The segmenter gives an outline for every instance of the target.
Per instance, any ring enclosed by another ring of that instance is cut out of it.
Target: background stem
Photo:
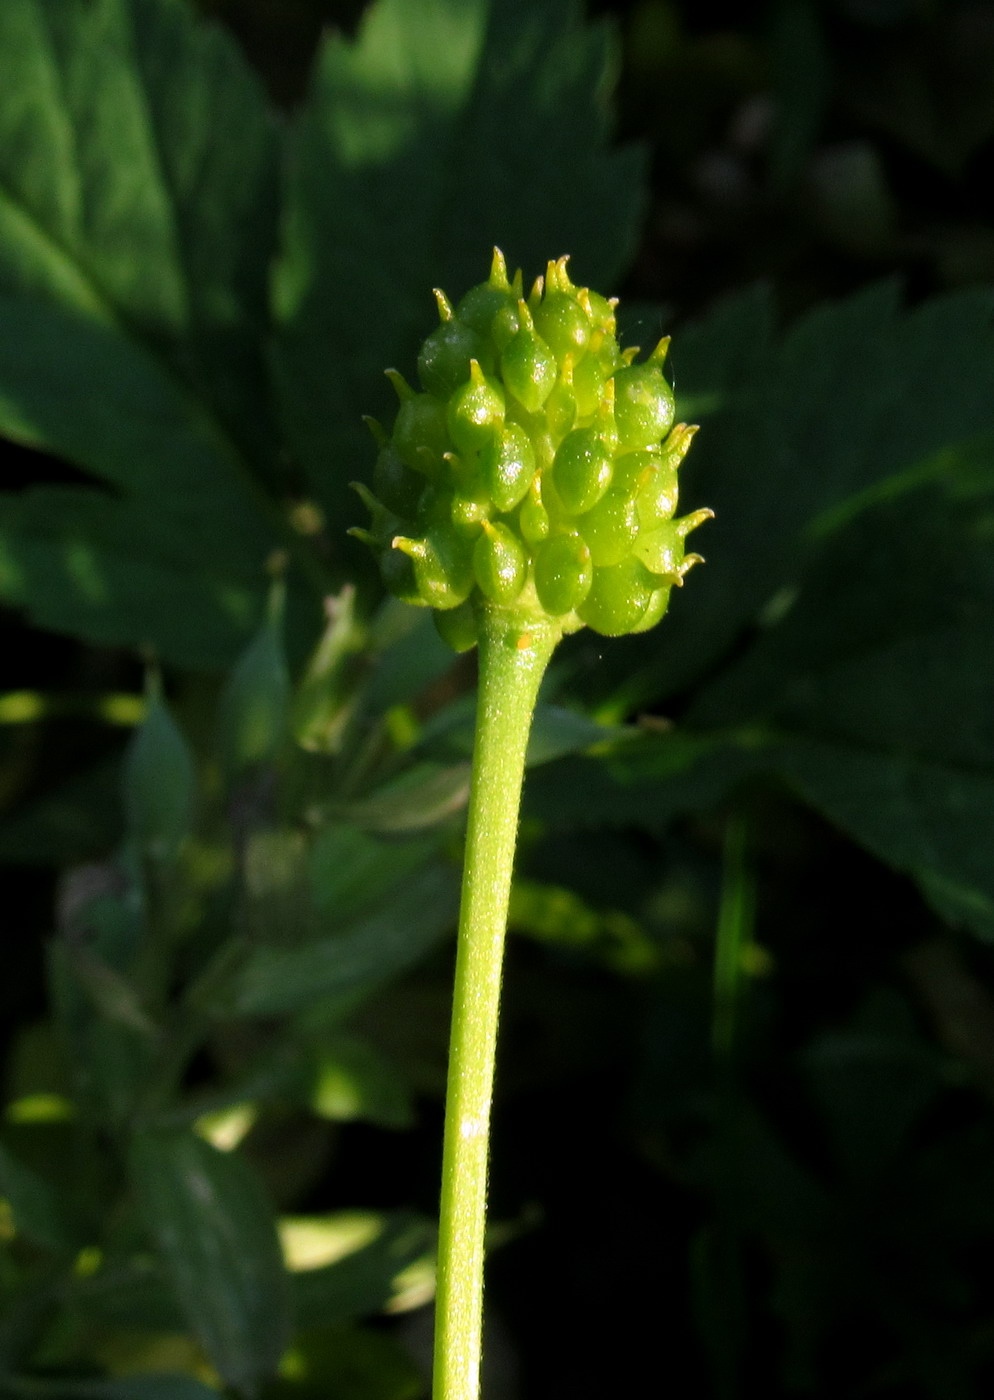
[[[536,625],[506,611],[487,607],[480,616],[478,705],[455,976],[443,1153],[433,1393],[436,1400],[478,1400],[481,1348],[483,1269],[489,1134],[503,949],[527,741],[540,682],[561,632],[547,622]]]

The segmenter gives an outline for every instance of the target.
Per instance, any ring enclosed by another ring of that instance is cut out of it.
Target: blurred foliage
[[[672,359],[681,414],[702,424],[681,500],[715,507],[708,562],[657,633],[609,644],[580,633],[556,656],[533,732],[507,980],[493,1169],[488,1400],[640,1393],[650,1383],[683,1394],[981,1400],[994,1382],[991,1176],[994,1171],[994,235],[988,206],[994,148],[994,7],[876,0],[600,4],[526,0],[5,0],[0,9],[0,425],[5,438],[0,506],[0,852],[8,894],[0,1147],[0,1396],[64,1400],[206,1400],[219,1392],[270,1400],[423,1398],[449,975],[472,717],[473,661],[451,657],[424,616],[385,601],[344,531],[356,516],[346,485],[373,457],[360,421],[389,402],[382,367],[409,369],[438,284],[455,297],[484,274],[494,241],[529,272],[569,250],[579,279],[619,291],[629,342],[677,326]]]

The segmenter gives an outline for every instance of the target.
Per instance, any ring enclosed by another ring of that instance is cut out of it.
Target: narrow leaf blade
[[[250,1167],[239,1155],[219,1152],[190,1131],[149,1129],[136,1133],[129,1149],[129,1168],[138,1203],[191,1328],[226,1381],[249,1396],[256,1393],[259,1383],[274,1372],[289,1335],[287,1284],[273,1213]]]

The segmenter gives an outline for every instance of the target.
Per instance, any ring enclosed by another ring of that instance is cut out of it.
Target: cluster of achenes
[[[388,371],[400,402],[391,434],[367,419],[380,447],[371,491],[355,484],[372,515],[370,530],[353,530],[377,552],[385,584],[400,599],[432,608],[441,634],[459,651],[474,645],[479,607],[488,605],[513,610],[523,625],[553,618],[566,633],[586,625],[607,636],[645,631],[665,614],[670,591],[701,556],[685,553],[685,537],[712,512],[703,510],[676,520],[677,470],[697,429],[674,421],[674,395],[661,370],[669,341],[663,340],[643,364],[633,364],[637,349],[619,349],[613,302],[570,282],[565,257],[551,263],[524,300],[520,272],[510,281],[502,254],[495,250],[490,279],[470,290],[454,310],[442,291],[435,291],[442,323],[427,337],[418,356],[419,393],[394,370]]]

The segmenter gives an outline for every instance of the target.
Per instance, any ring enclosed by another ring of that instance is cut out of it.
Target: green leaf
[[[69,1063],[77,1096],[91,1115],[104,1125],[121,1126],[132,1112],[152,1058],[153,1043],[142,1007],[129,983],[91,956],[81,969],[79,953],[67,937],[54,940],[47,951],[50,993],[60,1032],[69,1048]],[[81,924],[91,935],[98,951],[105,936],[118,943],[123,953],[123,940],[128,934],[124,901],[108,897],[86,911],[86,921]]]
[[[71,1247],[71,1242],[56,1194],[48,1182],[19,1160],[0,1142],[0,1196],[4,1197],[9,1205],[16,1231],[34,1242],[50,1250],[64,1250]]]
[[[437,848],[437,841],[433,838],[390,840],[343,823],[328,823],[317,833],[310,850],[308,864],[313,901],[321,914],[339,924],[345,924],[368,910],[403,881],[409,879]]]
[[[839,1225],[837,1204],[807,1166],[800,1163],[772,1125],[750,1104],[743,1104],[735,1120],[732,1144],[737,1170],[729,1174],[713,1149],[701,1153],[701,1164],[712,1188],[725,1189],[727,1206],[745,1229],[786,1241],[814,1236],[816,1240],[832,1233]]]
[[[308,844],[302,831],[286,828],[264,829],[249,833],[244,839],[244,852],[242,860],[242,880],[244,895],[238,915],[240,933],[250,941],[279,946],[292,946],[313,939],[321,929],[307,879]]]
[[[224,419],[253,439],[265,400],[260,334],[266,323],[268,269],[275,235],[277,176],[276,128],[260,89],[231,40],[220,29],[200,22],[181,0],[5,0],[0,22],[0,288],[36,297],[101,324],[176,384],[184,383],[219,409]]]
[[[485,276],[495,242],[532,277],[563,251],[574,254],[577,277],[597,285],[612,286],[631,251],[642,201],[643,156],[633,150],[607,151],[607,86],[613,45],[603,25],[585,26],[572,0],[533,5],[524,0],[431,0],[414,8],[404,0],[379,0],[367,12],[355,43],[332,34],[321,52],[310,95],[292,133],[284,248],[276,273],[276,313],[282,327],[275,358],[289,433],[330,520],[346,523],[355,511],[344,485],[371,452],[357,414],[390,410],[382,372],[389,364],[412,369],[417,343],[433,323],[431,287],[441,285],[455,298]]]
[[[276,145],[273,120],[233,44],[177,0],[8,0],[0,15],[0,305],[5,331],[0,351],[0,433],[62,458],[105,481],[114,491],[46,487],[0,498],[0,599],[25,608],[35,623],[101,643],[154,646],[168,659],[202,667],[229,657],[258,606],[262,563],[275,535],[252,471],[269,470],[274,432],[268,418],[264,360],[268,268],[275,235]]]
[[[284,592],[281,583],[271,589],[265,616],[260,627],[240,656],[226,684],[219,701],[219,745],[226,774],[232,778],[245,768],[272,762],[289,736],[289,713],[291,686],[284,645]]]
[[[119,1331],[167,1332],[182,1333],[186,1319],[174,1295],[174,1291],[158,1262],[147,1253],[125,1261],[115,1256],[111,1265],[75,1283],[73,1296],[74,1304],[87,1327]]]
[[[955,452],[949,454],[947,490],[919,489],[869,508],[834,529],[798,580],[777,617],[769,619],[737,663],[719,672],[686,711],[686,729],[635,742],[597,763],[576,758],[532,776],[526,798],[528,809],[556,827],[632,822],[658,830],[680,814],[714,805],[747,777],[785,778],[797,795],[891,867],[912,877],[941,916],[990,940],[994,935],[994,877],[989,856],[994,840],[994,669],[990,661],[994,619],[994,577],[989,542],[994,515],[989,496],[973,488],[958,500]]]
[[[423,831],[445,821],[465,807],[469,791],[470,763],[440,764],[427,761],[415,764],[367,796],[334,808],[332,814],[368,831],[389,834]]]
[[[364,702],[374,712],[386,711],[393,706],[411,701],[434,681],[452,670],[455,660],[452,650],[439,636],[429,610],[416,608],[388,595],[379,610],[369,635],[376,663],[363,688]]]
[[[363,1121],[389,1128],[401,1129],[413,1126],[414,1115],[410,1089],[395,1065],[369,1041],[346,1036],[340,1036],[313,1048],[313,1071],[308,1097],[309,1106],[317,1116],[336,1122]]]
[[[822,1108],[836,1159],[842,1171],[854,1182],[881,1181],[907,1155],[910,1135],[936,1097],[941,1084],[941,1063],[927,1043],[916,1035],[912,1009],[893,993],[881,988],[861,1009],[854,1025],[820,1035],[803,1051],[803,1063]]]
[[[291,1275],[295,1314],[302,1329],[348,1321],[384,1311],[399,1312],[431,1300],[436,1229],[429,1221],[403,1211],[368,1221],[358,1220],[356,1224],[370,1227],[362,1244],[322,1266],[295,1270]],[[314,1223],[320,1232],[324,1221],[333,1228],[349,1221],[336,1216],[318,1217]]]
[[[859,71],[860,65],[854,64],[848,77],[847,105],[860,122],[869,125],[938,169],[950,182],[960,178],[971,157],[994,133],[994,97],[988,79],[994,59],[994,38],[988,25],[975,22],[976,11],[942,10],[921,13],[907,32],[907,40],[887,45],[878,61]]]
[[[868,509],[830,535],[820,555],[798,579],[796,596],[777,621],[765,627],[739,663],[719,674],[688,712],[688,723],[709,726],[760,725],[788,740],[770,759],[811,803],[888,863],[913,876],[945,916],[990,938],[994,932],[994,881],[988,856],[994,837],[994,669],[990,661],[994,619],[994,578],[989,541],[994,518],[993,499],[974,493],[964,500],[949,497],[956,484],[956,453],[947,454],[948,490],[920,489]]]
[[[215,668],[233,657],[260,610],[265,582],[262,568],[264,548],[252,549],[247,568],[238,572],[214,572],[211,553],[200,550],[194,555],[179,518],[165,505],[160,511],[88,489],[37,487],[15,496],[0,494],[0,599],[23,609],[35,625],[101,645],[152,646],[163,661],[200,668]],[[213,514],[208,497],[218,502],[209,473],[188,500],[202,521]],[[244,522],[247,546],[256,532],[253,520],[236,507],[234,516]]]
[[[682,689],[706,672],[709,683],[683,707],[686,730],[612,756],[599,768],[574,760],[532,780],[528,806],[558,825],[632,821],[658,828],[681,813],[723,799],[743,777],[785,777],[798,794],[886,863],[913,877],[944,918],[994,937],[994,884],[988,856],[994,837],[994,672],[989,661],[994,624],[994,568],[991,564],[994,348],[991,295],[971,292],[942,298],[902,317],[888,288],[879,288],[814,313],[772,350],[760,314],[752,354],[747,299],[722,307],[712,325],[684,339],[690,382],[679,382],[705,409],[705,427],[686,468],[686,484],[716,509],[714,562],[677,601],[672,618],[612,699],[614,712]],[[711,345],[719,356],[712,372],[706,360]],[[737,641],[734,663],[721,664]]]
[[[127,1028],[153,1041],[158,1033],[158,1028],[147,1013],[137,990],[130,980],[95,956],[88,949],[69,945],[65,958],[79,986],[88,996],[97,1015],[108,1022]]]
[[[9,1394],[12,1400],[61,1400],[217,1400],[218,1392],[188,1376],[163,1374],[148,1374],[110,1380],[69,1380],[14,1377]]]
[[[391,898],[346,932],[296,949],[260,948],[253,954],[237,981],[229,1005],[218,1004],[218,1014],[273,1016],[304,1008],[320,1000],[350,1003],[406,970],[435,945],[454,924],[459,883],[455,871],[434,865],[410,877]]]
[[[539,703],[534,710],[525,763],[528,768],[533,768],[570,754],[577,753],[597,745],[635,735],[638,731],[604,726],[573,710],[551,704]],[[420,737],[419,749],[435,757],[468,758],[472,755],[475,729],[476,697],[472,695],[458,698],[427,723]]]
[[[825,538],[874,501],[887,484],[892,496],[948,471],[945,451],[994,429],[994,295],[982,290],[940,297],[909,313],[900,313],[894,287],[884,283],[847,300],[816,309],[770,349],[766,336],[767,315],[749,292],[674,341],[674,372],[684,413],[702,406],[703,426],[683,469],[683,506],[709,505],[717,516],[699,545],[709,560],[676,599],[651,648],[636,641],[613,646],[600,673],[626,706],[645,705],[684,691],[718,664],[738,638],[763,622],[764,613],[794,584]]]
[[[196,793],[196,777],[194,759],[188,743],[161,695],[161,687],[157,682],[153,687],[144,721],[133,736],[125,755],[123,779],[123,797],[129,832],[146,854],[156,859],[168,860],[174,855],[190,830]]]
[[[783,728],[852,739],[861,744],[888,745],[966,763],[994,762],[994,745],[989,728],[992,676],[987,660],[994,619],[994,579],[988,537],[994,522],[994,498],[951,499],[949,491],[929,486],[864,509],[856,518],[833,531],[737,663],[720,672],[689,709],[688,720],[698,726],[725,726],[758,716]],[[945,454],[950,490],[956,485],[957,453]]]
[[[293,1378],[278,1381],[267,1394],[267,1400],[428,1400],[428,1381],[412,1360],[408,1350],[392,1336],[372,1329],[322,1326],[299,1338],[290,1362]]]
[[[896,747],[877,747],[814,735],[791,739],[757,727],[714,737],[677,733],[636,744],[610,759],[571,758],[533,774],[525,791],[525,811],[555,831],[611,825],[664,831],[672,821],[691,812],[712,810],[746,780],[785,778],[797,795],[884,862],[915,879],[933,906],[954,925],[968,927],[989,940],[994,939],[994,876],[989,855],[994,839],[994,770],[918,755]]]
[[[659,963],[658,949],[649,935],[634,919],[618,910],[599,910],[573,891],[560,885],[516,878],[512,887],[508,922],[510,929],[543,942],[588,950],[618,972],[640,974],[654,969]]]
[[[866,751],[840,744],[811,740],[784,747],[778,756],[779,767],[806,801],[886,863],[914,877],[939,912],[954,924],[968,926],[988,940],[994,940],[994,870],[989,859],[994,832],[994,773],[968,770],[902,753]]]
[[[184,1130],[148,1130],[136,1132],[129,1149],[129,1169],[142,1216],[156,1244],[189,1326],[226,1382],[252,1396],[261,1381],[274,1372],[287,1341],[289,1329],[287,1283],[272,1210],[251,1168],[238,1154],[219,1152],[192,1133]]]
[[[616,752],[590,757],[572,756],[531,773],[524,789],[525,812],[552,830],[590,829],[600,826],[633,826],[662,831],[676,818],[692,811],[705,811],[718,805],[738,783],[764,770],[769,761],[764,752],[771,739],[758,730],[700,736],[678,730],[662,734],[648,734],[640,740],[625,740]]]

